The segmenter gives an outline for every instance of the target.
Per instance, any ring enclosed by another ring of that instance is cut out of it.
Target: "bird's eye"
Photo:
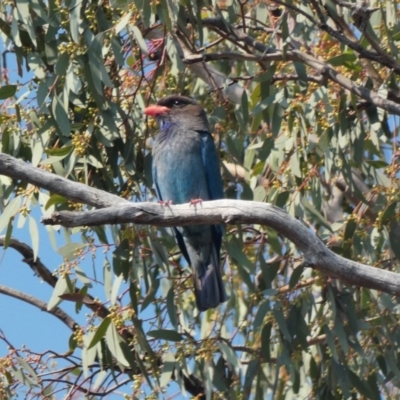
[[[179,100],[175,100],[173,103],[173,106],[177,106],[178,107],[182,105],[182,104]]]

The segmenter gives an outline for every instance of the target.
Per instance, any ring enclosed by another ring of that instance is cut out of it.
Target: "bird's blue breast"
[[[195,131],[181,131],[172,125],[166,129],[165,124],[154,144],[153,153],[154,176],[159,194],[164,201],[171,201],[176,204],[185,203],[191,200],[200,198],[207,201],[210,198],[204,164],[202,157],[202,145],[200,135]]]

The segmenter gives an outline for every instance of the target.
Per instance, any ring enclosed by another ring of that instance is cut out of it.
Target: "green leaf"
[[[270,362],[271,357],[270,354],[271,333],[272,329],[272,323],[269,322],[263,326],[261,333],[261,353],[263,357],[266,362]]]
[[[250,275],[240,262],[237,262],[237,268],[240,276],[242,280],[247,286],[248,287],[250,292],[254,294],[255,290],[254,284],[251,279]]]
[[[258,186],[254,189],[253,194],[254,192],[254,201],[264,202],[266,199],[267,193],[264,187],[262,186]]]
[[[95,332],[89,331],[84,337],[84,345],[82,351],[82,366],[84,373],[84,374],[87,378],[89,375],[89,366],[92,365],[95,360],[98,353],[97,349],[99,348],[96,346],[90,349],[88,349],[88,345],[89,345],[92,339],[95,334]]]
[[[243,387],[243,391],[250,393],[250,391],[256,375],[260,368],[260,360],[258,359],[254,359],[249,362],[245,374],[245,378]]]
[[[69,348],[69,351],[73,352],[79,345],[76,336],[75,338],[75,333],[72,333],[69,338],[68,344]]]
[[[270,306],[270,301],[266,300],[260,304],[259,305],[257,312],[254,319],[253,326],[253,332],[258,332],[258,330],[267,314],[267,313],[271,311]]]
[[[18,356],[16,356],[16,358],[18,361],[19,365],[25,369],[33,383],[36,385],[38,384],[38,377],[36,373],[32,367],[22,358]]]
[[[62,196],[57,194],[53,194],[49,199],[46,204],[44,208],[46,209],[44,210],[48,210],[51,206],[61,204],[66,204],[68,203],[68,199]]]
[[[18,380],[25,385],[26,385],[30,388],[36,387],[39,385],[34,381],[36,380],[32,380],[27,374],[25,374],[22,368],[16,369],[18,368],[14,367],[12,368],[13,374]]]
[[[166,267],[169,263],[169,259],[168,254],[164,246],[160,243],[158,238],[152,239],[154,238],[150,237],[148,239],[153,255],[155,258],[158,265],[166,265]]]
[[[15,95],[17,88],[17,86],[15,85],[5,85],[1,87],[0,88],[0,100],[4,100],[11,97]]]
[[[284,315],[280,306],[276,306],[273,310],[274,315],[277,323],[282,334],[287,341],[290,342],[292,341],[292,338],[288,329],[288,328]]]
[[[226,343],[222,341],[221,341],[217,343],[220,350],[228,364],[229,364],[235,369],[236,373],[239,373],[239,369],[241,366],[240,362],[237,356],[235,351]]]
[[[141,312],[143,312],[154,300],[160,285],[160,280],[161,279],[157,278],[158,272],[158,271],[153,274],[148,274],[151,278],[151,285],[143,301],[141,308]]]
[[[73,268],[75,268],[75,273],[78,280],[84,284],[86,288],[88,288],[92,287],[92,279],[88,277],[84,271],[78,266],[80,265],[77,265]]]
[[[63,103],[57,95],[54,95],[52,102],[52,110],[53,116],[57,123],[57,125],[61,132],[64,136],[70,136],[71,132],[70,122],[69,118],[68,113],[65,109]]]
[[[239,265],[246,270],[250,274],[254,272],[255,267],[254,265],[242,251],[242,247],[240,243],[236,238],[232,238],[230,242],[226,243],[226,247],[229,255],[236,261],[237,265]]]
[[[4,239],[4,243],[3,248],[4,250],[8,248],[12,234],[13,229],[13,225],[14,217],[11,217],[9,221]]]
[[[46,61],[48,65],[55,65],[58,60],[58,55],[57,42],[56,40],[52,40],[50,41],[45,43],[45,47]]]
[[[294,269],[294,270],[292,273],[291,278],[290,276],[289,287],[291,289],[293,289],[298,282],[304,270],[304,266],[302,265],[301,265]]]
[[[89,56],[89,63],[92,74],[93,81],[96,87],[98,92],[101,93],[103,88],[102,87],[101,82],[110,88],[114,86],[112,82],[104,65],[104,61],[102,57],[103,40],[106,33],[103,32],[96,35],[91,44],[88,50]]]
[[[33,261],[36,261],[38,255],[39,245],[39,232],[37,224],[35,219],[31,216],[29,216],[29,230],[32,244],[33,256]]]
[[[294,62],[293,64],[296,70],[297,74],[299,78],[298,83],[303,93],[305,93],[306,92],[308,87],[307,72],[304,64],[299,62]]]
[[[114,282],[112,288],[110,299],[111,304],[115,304],[116,303],[119,290],[120,287],[124,278],[122,274],[116,277],[115,276]]]
[[[391,249],[395,255],[398,260],[400,260],[400,240],[399,236],[397,232],[398,228],[398,222],[392,220],[390,224],[389,238],[390,242]]]
[[[241,106],[240,110],[242,113],[243,122],[245,125],[248,124],[249,118],[249,103],[247,94],[246,90],[243,90],[243,92],[241,100]]]
[[[132,16],[132,11],[128,12],[120,18],[120,19],[117,23],[114,28],[116,34],[120,33],[126,26],[130,20]]]
[[[264,72],[254,78],[253,82],[267,82],[271,80],[276,71],[276,63],[272,64],[274,65],[270,65],[266,72]]]
[[[316,222],[320,224],[326,228],[331,232],[333,233],[332,229],[329,223],[325,218],[313,205],[309,203],[306,197],[303,197],[302,203],[305,209],[306,210],[315,218]]]
[[[105,317],[101,323],[97,328],[94,335],[91,340],[87,348],[88,349],[90,349],[95,346],[98,342],[105,337],[106,333],[111,322],[112,322],[110,317]]]
[[[140,48],[143,53],[147,55],[148,53],[148,49],[146,43],[143,38],[142,34],[138,27],[136,25],[132,25],[130,28],[132,31]]]
[[[175,297],[174,288],[171,286],[168,292],[167,297],[167,310],[170,321],[172,325],[176,330],[178,325],[178,324],[175,306]]]
[[[49,158],[42,160],[41,159],[40,165],[50,165],[58,163],[62,160],[66,158],[69,155],[65,155],[63,156],[50,156]],[[56,166],[53,167],[56,168]]]
[[[136,314],[138,311],[138,303],[137,292],[137,288],[136,284],[132,281],[131,281],[129,289],[129,291],[131,302],[132,308],[135,312]]]
[[[327,60],[327,62],[336,67],[345,65],[348,66],[355,63],[358,60],[356,56],[353,52],[346,52],[348,53],[343,53],[337,56],[335,56]]]
[[[0,216],[0,232],[2,232],[4,228],[6,228],[8,225],[11,218],[16,216],[20,208],[21,202],[21,196],[17,196],[7,204]]]
[[[168,341],[178,342],[183,340],[183,336],[177,332],[172,330],[163,329],[159,330],[154,330],[150,331],[146,334],[157,339],[160,339]]]
[[[60,296],[71,291],[69,291],[68,283],[66,277],[62,276],[61,275],[58,279],[53,291],[50,299],[47,305],[47,310],[51,310],[59,304],[62,300]]]
[[[136,337],[140,346],[142,351],[147,352],[150,358],[155,357],[154,351],[152,349],[148,342],[143,330],[142,323],[143,322],[133,315],[132,317],[132,321],[136,331]]]
[[[31,69],[36,76],[39,80],[43,80],[46,78],[45,67],[45,66],[38,53],[33,52],[28,54],[27,58],[28,64]]]
[[[82,249],[86,247],[87,245],[83,243],[72,242],[58,248],[57,251],[63,258],[68,260],[69,261],[73,260],[74,259],[78,256],[77,252]]]
[[[369,387],[369,395],[371,400],[380,400],[381,396],[380,397],[380,392],[377,379],[377,374],[373,373],[372,373],[368,376],[368,380],[367,380]]]
[[[162,388],[166,386],[170,383],[172,375],[174,371],[175,367],[175,363],[176,363],[174,355],[172,352],[169,352],[164,355],[163,360],[163,367],[161,372],[160,383],[160,387]]]
[[[108,371],[107,370],[103,370],[98,373],[95,381],[94,382],[92,387],[94,391],[95,391],[101,387],[108,375]]]
[[[111,293],[112,287],[112,278],[111,267],[109,262],[107,258],[104,260],[103,269],[103,277],[104,289],[107,300],[110,300]]]
[[[118,333],[114,324],[110,323],[106,332],[105,338],[106,338],[107,345],[111,353],[115,358],[118,362],[124,366],[129,367],[130,364],[125,357],[123,350],[122,351],[120,343],[122,339]]]
[[[381,217],[382,222],[387,223],[387,221],[395,217],[396,214],[397,202],[393,202],[395,203],[391,203],[383,212],[383,213]]]
[[[85,3],[81,0],[71,0],[70,4],[69,5],[70,16],[69,20],[70,26],[70,33],[72,38],[75,43],[80,44],[80,24],[82,23],[81,16],[81,11],[82,5]]]
[[[299,178],[302,178],[302,174],[300,166],[300,160],[298,152],[295,149],[294,151],[290,158],[289,162],[290,168],[295,176]]]
[[[65,75],[70,65],[70,58],[68,53],[66,52],[61,54],[55,66],[56,73],[61,76]],[[48,90],[47,85],[46,86],[46,95]]]
[[[129,254],[130,250],[129,245],[129,240],[122,240],[114,251],[112,260],[113,270],[116,276],[123,275],[126,280],[128,279],[129,272],[131,265],[129,258]]]
[[[166,42],[166,49],[172,63],[171,73],[175,76],[176,76],[184,70],[184,66],[182,61],[179,55],[175,45],[173,41],[173,39],[168,36]]]
[[[74,148],[73,144],[69,146],[67,146],[59,148],[49,149],[45,149],[45,153],[49,155],[54,156],[60,157],[69,155],[73,150]]]
[[[346,371],[349,377],[353,387],[357,389],[358,392],[366,398],[371,399],[370,394],[371,396],[371,392],[368,384],[363,380],[356,374],[348,368],[346,368]],[[379,395],[378,400],[380,397]]]

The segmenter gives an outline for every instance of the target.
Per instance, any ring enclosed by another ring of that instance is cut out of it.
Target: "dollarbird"
[[[146,115],[154,117],[157,121],[160,129],[159,134],[155,139],[152,151],[153,162],[152,167],[153,179],[159,200],[165,203],[170,202],[178,204],[223,198],[223,185],[217,152],[211,134],[206,114],[203,108],[191,98],[175,95],[171,95],[160,100],[154,105],[148,107],[143,111]],[[197,308],[201,311],[216,307],[227,300],[221,275],[220,260],[220,252],[222,236],[222,225],[196,225],[174,228],[176,240],[183,256],[191,267],[193,271],[194,290]]]

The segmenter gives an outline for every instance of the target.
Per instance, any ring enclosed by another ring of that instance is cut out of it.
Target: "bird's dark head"
[[[177,95],[172,95],[161,99],[154,105],[149,106],[144,110],[144,114],[156,118],[162,130],[166,129],[173,125],[179,125],[179,128],[195,130],[205,130],[210,131],[206,114],[203,108],[191,98]]]

